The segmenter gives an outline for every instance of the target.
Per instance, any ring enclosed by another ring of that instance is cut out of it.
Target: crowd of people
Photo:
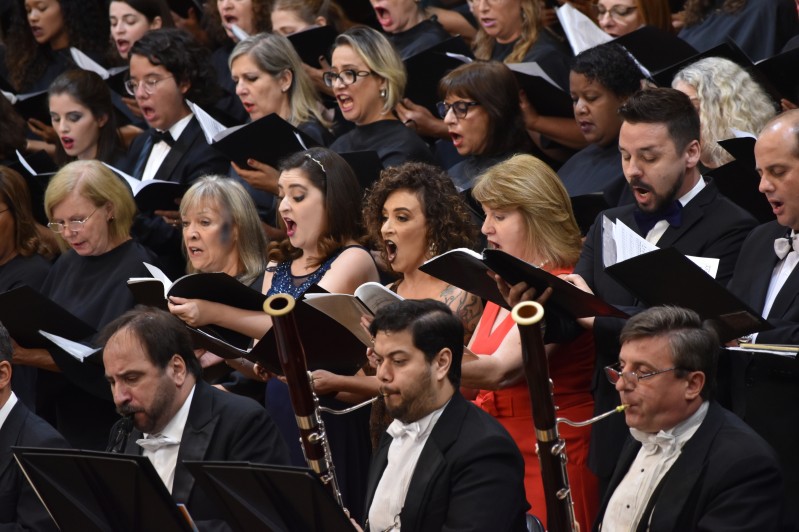
[[[220,271],[257,296],[353,293],[365,283],[379,282],[401,299],[360,320],[371,341],[357,373],[309,366],[309,380],[323,408],[341,410],[362,402],[369,405],[342,415],[320,413],[342,504],[357,530],[552,530],[562,500],[579,530],[799,530],[799,514],[788,502],[799,493],[798,423],[790,403],[799,381],[793,346],[799,344],[799,110],[799,81],[775,79],[769,61],[791,61],[799,44],[799,0],[370,0],[372,10],[329,0],[13,0],[0,8],[0,300],[27,285],[95,331],[74,340],[104,351],[80,363],[63,342],[17,336],[16,319],[0,329],[0,468],[0,523],[38,531],[64,528],[58,513],[48,512],[12,458],[11,446],[70,448],[146,455],[174,501],[185,504],[201,530],[236,530],[222,501],[194,480],[184,461],[245,462],[318,468],[302,443],[309,421],[295,415],[296,391],[272,367],[216,351],[198,339],[202,332],[251,348],[278,328],[269,314],[209,297],[168,297],[156,308],[136,299],[127,282],[161,269],[169,278]],[[654,282],[672,287],[673,299],[652,301],[607,270],[622,248],[613,235],[623,225],[645,245],[701,258],[714,280],[742,302],[735,316],[674,304],[686,290],[667,271],[643,272]],[[436,277],[420,269],[425,262],[461,248],[498,250],[601,299],[615,312],[572,311],[557,285],[535,291],[533,279]],[[588,426],[542,430],[535,418],[529,354],[510,310],[529,299],[545,306],[541,342],[557,416],[579,422],[618,408],[625,412]],[[561,439],[568,493],[553,494],[554,472],[539,461],[537,442]],[[267,124],[274,127],[253,142],[223,143]],[[290,530],[297,516],[270,502],[270,509]],[[649,69],[652,50],[659,50],[669,68]],[[0,301],[0,322],[15,311]],[[162,196],[143,200],[150,186]]]

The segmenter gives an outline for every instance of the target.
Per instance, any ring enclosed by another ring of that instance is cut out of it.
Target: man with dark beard
[[[147,456],[177,503],[185,503],[194,520],[209,522],[207,528],[216,528],[210,522],[222,520],[225,513],[194,484],[194,480],[182,461],[232,461],[288,465],[288,452],[285,444],[267,412],[254,400],[217,390],[201,380],[202,370],[192,349],[190,337],[182,322],[167,312],[152,308],[137,307],[108,324],[101,334],[105,344],[103,355],[105,371],[119,414],[132,417],[134,427],[127,442],[117,442],[123,453]],[[120,432],[121,420],[111,430],[113,440]]]
[[[571,282],[632,315],[643,309],[635,297],[604,272],[602,219],[620,221],[660,248],[674,247],[683,254],[720,259],[716,281],[725,285],[731,277],[743,240],[757,222],[752,216],[721,195],[713,182],[702,177],[698,166],[700,154],[700,127],[698,114],[687,96],[673,89],[655,88],[640,91],[629,98],[618,111],[623,120],[619,140],[623,171],[635,200],[635,204],[610,209],[600,214],[587,235],[582,253],[572,275],[565,277]],[[597,357],[594,379],[595,410],[598,414],[619,405],[618,394],[603,375],[603,367],[617,362],[620,348],[619,335],[626,320],[615,318],[597,317],[580,319],[580,324],[594,332]],[[615,417],[593,427],[589,464],[600,479],[603,492],[613,471],[626,434],[623,418]]]
[[[378,365],[377,376],[388,413],[395,419],[384,434],[372,462],[367,486],[368,530],[400,529],[404,531],[477,530],[526,531],[525,513],[529,506],[526,501],[523,481],[524,463],[516,444],[496,420],[464,399],[459,390],[463,349],[463,325],[444,303],[427,299],[399,301],[380,309],[370,327]]]

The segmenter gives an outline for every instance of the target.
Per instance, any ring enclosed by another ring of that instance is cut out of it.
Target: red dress
[[[525,486],[527,499],[532,508],[530,512],[546,523],[546,507],[538,457],[535,453],[536,442],[529,391],[525,379],[518,384],[498,391],[481,390],[474,402],[479,407],[492,415],[505,427],[519,447],[525,462]],[[573,341],[558,348],[550,355],[549,364],[550,376],[554,385],[554,401],[557,408],[557,416],[580,422],[593,416],[593,401],[590,389],[594,363],[594,351],[593,336],[587,331]],[[575,428],[560,423],[558,427],[560,437],[566,441],[567,469],[575,510],[575,514],[581,530],[589,530],[598,511],[598,482],[587,466],[591,427]],[[507,334],[515,324],[510,314],[493,330],[500,307],[489,302],[485,308],[471,345],[471,350],[476,354],[491,355],[496,351]]]

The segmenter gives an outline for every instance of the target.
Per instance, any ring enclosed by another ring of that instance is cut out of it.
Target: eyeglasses
[[[622,378],[624,378],[626,382],[634,386],[637,386],[638,382],[655,376],[664,373],[683,369],[678,367],[673,367],[666,369],[654,371],[649,373],[627,372],[620,371],[621,367],[622,366],[618,363],[603,368],[610,383],[614,385]]]
[[[65,222],[49,222],[47,225],[53,232],[58,233],[62,233],[65,227],[74,232],[78,232],[83,229],[85,224],[98,209],[98,207],[83,220],[72,220]]]
[[[438,102],[436,105],[437,110],[441,118],[445,118],[451,108],[456,118],[461,119],[466,118],[469,108],[480,105],[478,102],[472,101],[466,101],[460,100],[450,104],[443,102]]]
[[[631,6],[615,5],[608,9],[600,5],[595,5],[593,9],[598,19],[603,17],[608,14],[615,20],[620,20],[629,15],[638,8],[635,6]]]
[[[129,79],[125,81],[124,85],[126,90],[130,95],[135,96],[137,90],[140,85],[143,86],[144,92],[149,95],[152,95],[155,91],[159,82],[175,77],[173,76],[168,76],[163,78],[149,78],[139,82]]]
[[[503,2],[503,0],[467,0],[467,5],[471,8],[483,1],[489,6],[493,6],[499,4]]]
[[[332,88],[336,80],[340,81],[345,87],[353,84],[357,81],[358,77],[364,77],[374,74],[370,71],[357,71],[353,69],[347,69],[337,73],[329,71],[323,73],[323,80],[325,85]]]

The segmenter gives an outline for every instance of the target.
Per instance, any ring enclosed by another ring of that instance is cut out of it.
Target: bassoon
[[[321,418],[318,398],[314,392],[310,375],[307,369],[306,358],[292,311],[296,303],[294,298],[288,294],[275,294],[266,299],[263,310],[271,316],[277,345],[279,360],[288,385],[290,398],[299,430],[301,444],[306,461],[311,469],[317,473],[325,486],[343,509],[343,501],[336,477],[324,424]]]

